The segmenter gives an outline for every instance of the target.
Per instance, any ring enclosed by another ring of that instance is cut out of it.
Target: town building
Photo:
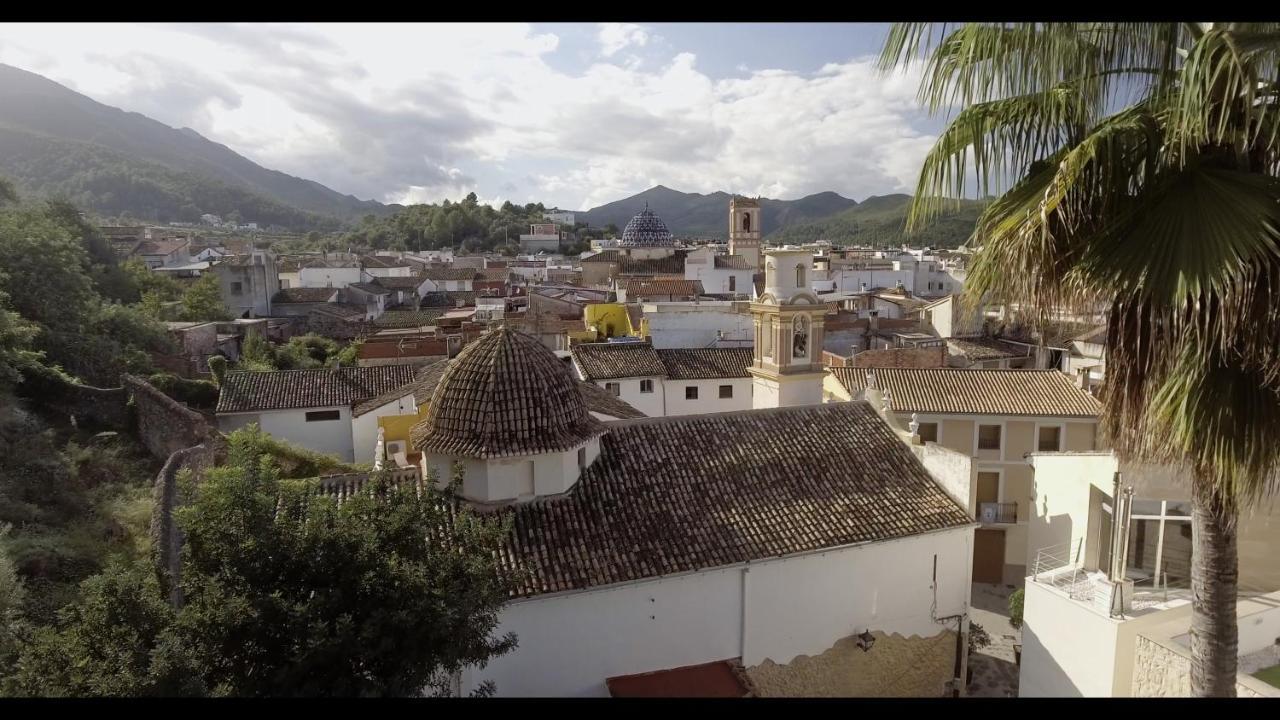
[[[577,344],[570,347],[575,371],[579,378],[592,382],[651,417],[723,412],[750,409],[752,405],[752,377],[748,372],[753,353],[749,348],[656,349],[649,342],[598,342]]]
[[[525,253],[537,253],[542,251],[554,253],[559,251],[561,238],[561,234],[555,222],[530,225],[530,233],[519,235],[520,252]]]
[[[823,403],[823,381],[825,373],[822,363],[824,336],[824,317],[828,309],[809,289],[812,255],[811,251],[793,248],[776,248],[765,252],[765,283],[763,293],[750,306],[755,326],[754,359],[750,373],[754,376],[753,407],[763,408]]]
[[[729,256],[743,259],[742,265],[755,271],[763,267],[764,259],[762,252],[762,221],[759,200],[735,196],[730,200],[729,213]]]
[[[233,256],[211,265],[208,271],[218,277],[222,299],[232,318],[272,317],[272,299],[280,289],[279,276],[274,253],[254,248],[248,254]]]
[[[461,497],[475,507],[512,518],[502,562],[519,578],[496,632],[515,632],[520,646],[482,667],[467,667],[455,680],[460,695],[492,680],[499,696],[606,696],[632,676],[711,663],[740,667],[757,695],[947,695],[962,676],[969,593],[968,568],[974,522],[867,403],[856,402],[602,423],[591,414],[568,367],[535,339],[503,326],[484,334],[449,364],[433,394],[427,417],[410,434],[424,477],[447,480],[455,463],[462,463]]]
[[[1098,418],[1101,407],[1096,399],[1076,386],[1072,379],[1055,370],[969,370],[946,368],[880,368],[832,367],[825,387],[832,400],[858,400],[872,387],[885,396],[890,411],[903,426],[914,423],[921,441],[936,443],[971,459],[972,468],[966,507],[983,526],[975,533],[973,582],[1019,584],[1027,574],[1030,543],[1027,532],[1032,516],[1032,469],[1026,455],[1036,452],[1085,452],[1099,449]]]

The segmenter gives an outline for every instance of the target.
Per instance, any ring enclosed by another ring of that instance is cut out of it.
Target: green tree
[[[4,668],[10,667],[16,658],[22,640],[27,630],[23,609],[26,598],[26,591],[12,559],[9,554],[6,541],[11,527],[6,524],[0,524],[0,678],[5,674]]]
[[[338,500],[316,492],[315,481],[283,481],[269,456],[270,440],[252,426],[231,434],[228,463],[210,471],[199,485],[183,482],[188,503],[177,511],[177,522],[186,537],[181,563],[181,608],[173,611],[146,563],[115,567],[85,583],[84,601],[65,610],[59,628],[46,631],[23,653],[13,686],[18,693],[42,695],[115,695],[206,694],[244,696],[414,696],[424,691],[445,693],[449,675],[465,666],[483,663],[515,646],[514,636],[493,636],[508,589],[496,561],[508,527],[476,514],[428,481],[422,488],[395,485],[380,474],[369,479],[369,492]]]
[[[186,321],[223,321],[232,319],[222,299],[218,276],[212,272],[204,274],[194,283],[187,288],[182,298],[182,308],[178,319]]]
[[[177,281],[165,274],[156,272],[147,267],[141,260],[135,258],[129,260],[121,265],[121,269],[130,280],[136,291],[138,300],[149,293],[153,294],[158,302],[168,302],[177,300],[183,295],[183,289]]]
[[[1276,487],[1280,442],[1280,139],[1279,25],[1270,23],[1048,23],[1005,25],[898,25],[891,31],[881,59],[886,70],[927,56],[920,96],[930,109],[961,105],[925,160],[909,222],[920,225],[977,181],[979,194],[998,194],[980,218],[972,242],[980,246],[965,282],[968,298],[1020,303],[1044,319],[1051,310],[1103,304],[1108,308],[1103,430],[1122,456],[1185,466],[1191,474],[1193,513],[1191,688],[1195,696],[1234,696],[1237,666],[1237,516]]]

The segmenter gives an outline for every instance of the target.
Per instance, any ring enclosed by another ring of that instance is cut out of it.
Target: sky
[[[438,202],[475,192],[483,203],[536,202],[581,211],[660,185],[686,192],[733,192],[788,200],[828,190],[853,199],[913,190],[921,161],[942,126],[942,118],[928,117],[917,106],[918,70],[882,75],[874,65],[888,25],[783,23],[575,24],[35,24],[0,24],[0,61],[46,76],[102,103],[141,113],[174,127],[189,127],[264,166],[319,182],[337,191],[383,202]]]

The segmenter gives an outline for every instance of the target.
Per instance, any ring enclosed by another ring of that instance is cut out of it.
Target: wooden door
[[[973,582],[999,584],[1003,582],[1003,575],[1005,540],[1004,530],[994,530],[980,529],[975,531],[975,537],[973,563]]]

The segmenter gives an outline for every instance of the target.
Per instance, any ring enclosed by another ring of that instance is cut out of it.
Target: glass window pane
[[[1166,501],[1165,514],[1169,516],[1191,517],[1191,503],[1187,501]]]
[[[978,447],[981,449],[1000,449],[1001,426],[997,425],[980,425],[979,430]]]
[[[1162,501],[1158,500],[1135,499],[1132,504],[1132,516],[1146,516],[1159,517],[1162,513],[1161,511]]]
[[[1038,451],[1056,452],[1060,450],[1061,428],[1056,426],[1039,428],[1038,445]]]

